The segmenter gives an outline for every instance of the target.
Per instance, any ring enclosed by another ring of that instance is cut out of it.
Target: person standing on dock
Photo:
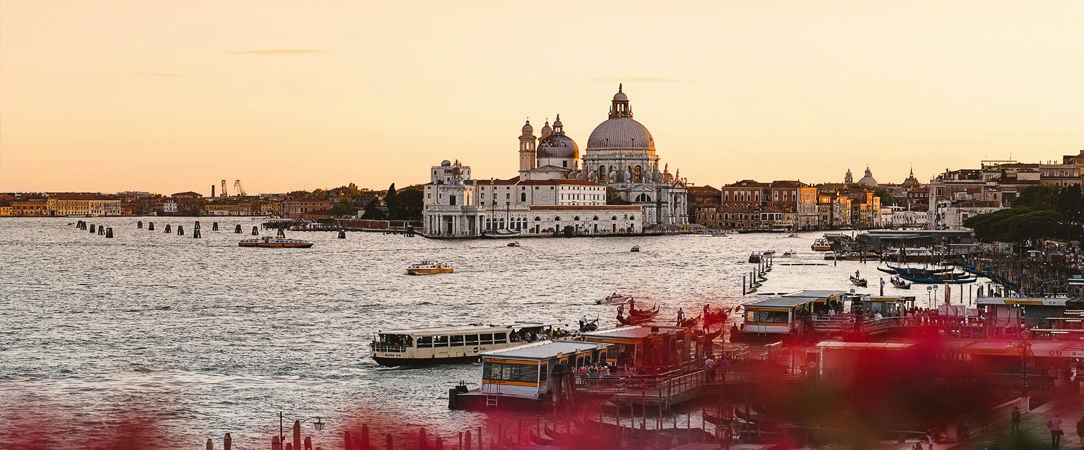
[[[1061,436],[1063,432],[1061,428],[1062,419],[1055,413],[1052,418],[1048,420],[1047,425],[1050,432],[1051,438],[1052,448],[1059,448]]]

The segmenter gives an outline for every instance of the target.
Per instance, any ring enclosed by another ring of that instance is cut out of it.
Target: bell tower
[[[533,128],[528,119],[521,130],[521,134],[519,138],[519,169],[521,179],[525,179],[528,171],[535,168],[537,164],[536,153],[536,138],[533,134]]]

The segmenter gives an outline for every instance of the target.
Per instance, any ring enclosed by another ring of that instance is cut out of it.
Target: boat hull
[[[440,269],[436,268],[422,268],[420,269],[407,269],[407,273],[410,275],[428,275],[446,273],[453,273],[455,269],[447,268]]]
[[[408,358],[384,357],[375,355],[371,358],[380,365],[391,367],[402,366],[416,367],[429,366],[444,364],[456,364],[476,362],[480,360],[480,355],[472,355],[451,357],[431,358]]]
[[[314,245],[311,243],[295,244],[297,243],[256,243],[252,244],[248,243],[240,243],[239,246],[242,247],[270,248],[309,248]]]

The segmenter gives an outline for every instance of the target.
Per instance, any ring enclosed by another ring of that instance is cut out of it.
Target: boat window
[[[463,346],[464,344],[464,336],[460,335],[452,335],[451,338],[451,346]]]
[[[774,323],[788,323],[788,313],[784,311],[774,311],[752,310],[748,310],[746,316],[746,321],[749,322]]]
[[[444,347],[448,346],[448,342],[449,342],[448,336],[434,336],[434,347]]]
[[[502,344],[507,342],[507,333],[503,332],[499,332],[501,333],[495,333],[494,336],[494,343],[498,344]]]
[[[433,345],[433,337],[429,336],[419,336],[417,339],[417,348],[431,348]]]
[[[539,384],[546,382],[548,374],[547,366],[547,362],[543,361],[540,366],[539,377]]]
[[[476,334],[472,334],[470,335],[466,335],[464,336],[466,345],[477,345],[479,342],[478,335]]]
[[[483,373],[483,378],[489,380],[513,381],[535,383],[538,379],[539,373],[539,369],[537,365],[512,364],[492,363],[488,362],[484,364]]]
[[[482,344],[492,344],[493,342],[493,335],[488,333],[484,334],[480,334],[479,337],[479,343]]]

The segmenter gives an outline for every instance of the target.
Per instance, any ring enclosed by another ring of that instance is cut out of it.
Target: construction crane
[[[237,179],[234,183],[234,189],[238,196],[247,196],[247,195],[241,184],[241,180]]]
[[[221,183],[221,188],[220,197],[224,198],[228,197],[227,190],[227,180],[222,178]]]

